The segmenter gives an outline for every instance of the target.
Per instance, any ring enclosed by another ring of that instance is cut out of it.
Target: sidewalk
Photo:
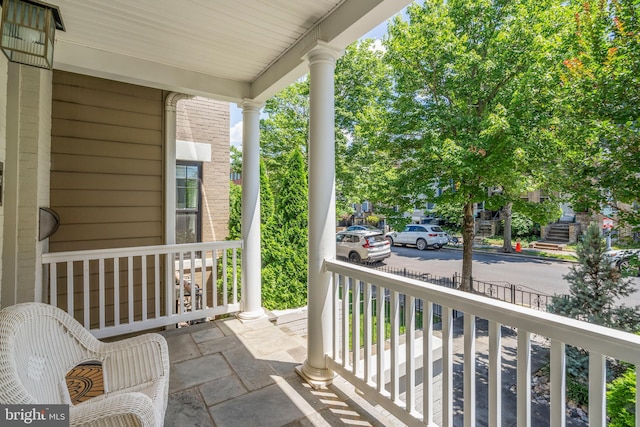
[[[577,262],[577,259],[573,260],[557,258],[552,255],[559,255],[575,257],[576,255],[575,251],[566,250],[562,251],[549,250],[529,248],[523,248],[521,253],[515,253],[517,252],[510,253],[502,252],[502,246],[482,245],[476,245],[473,249],[474,252],[487,253],[505,256],[522,257],[528,257],[542,260],[562,262],[568,262],[572,263]],[[442,249],[458,250],[462,251],[462,243],[457,246],[446,245]]]

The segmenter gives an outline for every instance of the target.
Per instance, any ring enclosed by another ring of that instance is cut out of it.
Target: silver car
[[[640,249],[624,249],[620,250],[612,250],[605,252],[605,255],[613,266],[623,272],[631,273],[630,268],[632,259],[636,259],[640,258]],[[636,274],[640,277],[640,266]]]
[[[420,250],[424,250],[428,247],[432,247],[435,249],[439,249],[448,243],[448,237],[442,228],[436,225],[426,224],[408,224],[402,232],[391,232],[386,234],[386,237],[392,245],[396,244],[405,245],[414,245]]]
[[[381,232],[375,232],[364,230],[355,230],[351,231],[342,231],[336,234],[336,256],[348,258],[352,262],[358,263],[363,262],[374,262],[381,261],[387,258],[391,255],[390,244]]]

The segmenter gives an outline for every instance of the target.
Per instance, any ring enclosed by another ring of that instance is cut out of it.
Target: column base
[[[261,310],[251,311],[246,311],[240,312],[237,316],[238,319],[242,321],[248,321],[261,319],[267,317],[263,309],[259,309]]]
[[[296,367],[295,370],[312,388],[316,390],[327,387],[332,384],[335,374],[332,370],[328,369],[319,369],[309,366],[306,360],[303,364]]]

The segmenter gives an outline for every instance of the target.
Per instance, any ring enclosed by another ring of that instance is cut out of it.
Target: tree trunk
[[[463,228],[463,255],[462,278],[462,282],[459,287],[460,290],[469,291],[473,291],[471,282],[472,274],[472,261],[473,253],[472,253],[475,235],[473,211],[473,203],[469,201],[464,205]]]
[[[514,252],[512,245],[512,203],[510,202],[502,208],[504,219],[503,244],[502,250],[506,253],[510,253]]]

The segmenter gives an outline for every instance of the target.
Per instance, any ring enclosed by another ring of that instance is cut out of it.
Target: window
[[[196,162],[182,162],[178,161],[176,165],[176,243],[193,243],[201,241],[201,191],[202,163]]]

